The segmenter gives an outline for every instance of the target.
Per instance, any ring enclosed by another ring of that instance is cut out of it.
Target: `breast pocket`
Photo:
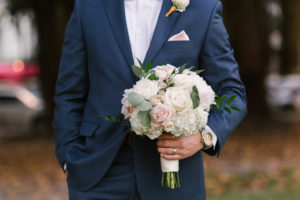
[[[169,41],[165,42],[164,47],[164,48],[169,49],[192,49],[196,48],[196,43],[194,41],[190,40],[188,41]]]

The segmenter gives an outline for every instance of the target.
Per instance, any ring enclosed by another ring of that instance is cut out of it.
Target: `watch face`
[[[211,145],[212,143],[212,135],[209,133],[205,133],[203,136],[204,143],[207,145]]]

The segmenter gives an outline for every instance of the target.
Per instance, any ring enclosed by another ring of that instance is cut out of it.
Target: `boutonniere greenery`
[[[175,11],[184,12],[186,7],[190,4],[190,0],[172,0],[172,4],[173,4],[168,12],[169,13],[166,13],[165,17],[167,17]]]

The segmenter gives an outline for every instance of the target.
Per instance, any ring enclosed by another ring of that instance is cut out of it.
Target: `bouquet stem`
[[[162,175],[162,182],[161,180],[162,187],[170,188],[171,189],[180,188],[180,183],[179,176],[178,172],[163,172]]]
[[[179,168],[179,160],[165,160],[165,159],[161,157],[162,178],[161,183],[162,187],[170,188],[171,189],[180,188],[179,173],[178,174]]]

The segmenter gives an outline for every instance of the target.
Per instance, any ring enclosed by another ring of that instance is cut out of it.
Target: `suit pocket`
[[[82,136],[90,137],[93,136],[97,129],[98,129],[99,125],[97,124],[87,122],[83,122],[81,125],[79,133]]]
[[[194,48],[196,47],[196,43],[194,41],[190,40],[188,41],[169,41],[165,42],[164,47],[164,48],[171,49],[183,49]]]

